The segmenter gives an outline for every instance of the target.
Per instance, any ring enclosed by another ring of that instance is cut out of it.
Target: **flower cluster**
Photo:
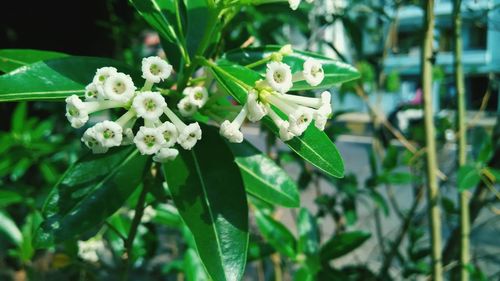
[[[97,238],[92,238],[92,239],[85,241],[78,241],[78,256],[82,259],[89,262],[96,263],[99,261],[98,251],[99,252],[100,252],[104,251],[105,247],[103,241]]]
[[[81,139],[84,144],[95,153],[105,153],[112,147],[123,145],[135,144],[142,155],[153,155],[153,161],[164,162],[174,159],[180,153],[173,147],[176,143],[186,150],[191,150],[203,134],[198,123],[185,124],[168,106],[165,99],[160,92],[151,90],[155,83],[159,83],[165,80],[171,75],[172,66],[159,57],[149,57],[142,60],[142,76],[146,81],[143,88],[138,91],[130,76],[119,72],[114,67],[104,67],[97,70],[92,82],[85,89],[84,101],[74,94],[66,99],[66,115],[73,128],[80,128],[88,122],[90,114],[107,109],[120,108],[127,110],[123,115],[116,120],[99,122],[85,131]],[[206,103],[208,96],[207,90],[201,87],[187,87],[183,92],[184,96],[177,105],[181,116],[191,116]],[[134,133],[134,126],[140,118],[144,124]],[[167,117],[168,121],[162,121],[163,114]]]
[[[267,63],[265,79],[257,81],[255,87],[248,91],[247,100],[242,109],[233,121],[225,120],[221,125],[220,130],[220,134],[227,138],[230,142],[239,143],[243,141],[243,135],[240,129],[245,119],[254,122],[258,121],[266,115],[270,117],[278,128],[280,137],[283,141],[287,141],[296,136],[300,136],[314,120],[314,126],[323,131],[327,120],[332,113],[331,102],[331,95],[328,91],[324,91],[319,97],[307,97],[288,94],[286,93],[291,90],[294,82],[305,80],[310,86],[317,86],[324,80],[324,74],[321,62],[315,59],[309,58],[304,62],[302,71],[292,74],[290,66],[280,61],[271,61]],[[285,46],[278,53],[271,55],[271,58],[289,54],[291,50]]]

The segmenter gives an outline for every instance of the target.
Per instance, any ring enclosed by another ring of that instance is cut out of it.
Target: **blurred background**
[[[424,140],[420,59],[424,15],[419,1],[395,0],[316,0],[312,4],[302,3],[297,11],[291,11],[287,2],[244,7],[225,31],[221,52],[242,46],[255,46],[291,43],[295,49],[314,51],[353,65],[361,72],[361,79],[332,88],[334,115],[326,130],[338,147],[345,161],[347,175],[342,179],[330,178],[303,161],[263,129],[248,123],[244,129],[251,142],[270,155],[288,171],[301,187],[301,205],[309,209],[318,220],[322,243],[333,236],[352,233],[367,238],[330,263],[340,280],[426,280],[430,273],[429,240],[424,187]],[[0,280],[116,280],[120,267],[115,264],[120,252],[119,238],[98,230],[85,236],[99,235],[106,244],[100,246],[98,261],[79,252],[76,244],[61,245],[49,251],[36,251],[30,246],[31,230],[39,219],[39,210],[47,193],[70,164],[83,153],[77,132],[69,127],[63,118],[64,106],[60,103],[0,103],[0,225]],[[18,1],[3,3],[0,20],[0,49],[19,48],[57,51],[73,55],[111,57],[137,66],[144,55],[163,54],[158,35],[150,30],[128,2],[121,0],[89,0],[85,1],[36,1],[29,3]],[[464,0],[462,7],[463,64],[465,75],[469,159],[486,167],[500,169],[499,135],[500,90],[500,0]],[[439,167],[442,175],[440,205],[442,209],[444,260],[450,280],[455,280],[452,274],[457,265],[452,263],[457,252],[459,216],[457,198],[456,90],[454,82],[452,0],[437,0],[435,8],[436,23],[434,40],[433,101],[437,131]],[[164,206],[157,209],[153,218],[142,225],[136,248],[139,254],[132,280],[185,280],[185,269],[179,260],[185,253],[185,229],[172,227],[171,210]],[[471,240],[471,280],[500,280],[500,211],[498,184],[494,180],[484,179],[471,188],[472,223]],[[295,263],[276,254],[253,228],[246,280],[293,280],[297,269]],[[296,235],[297,210],[276,208],[275,218],[283,223]],[[318,280],[333,280],[329,275]]]

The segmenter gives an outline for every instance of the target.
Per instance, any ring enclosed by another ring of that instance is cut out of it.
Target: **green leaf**
[[[173,26],[173,22],[169,22],[169,21],[161,9],[173,8],[172,1],[146,0],[129,0],[133,5],[141,16],[145,19],[145,21],[159,33],[161,37],[165,38],[171,42],[178,42],[178,38]]]
[[[16,106],[16,108],[12,116],[11,127],[11,129],[12,133],[17,134],[21,134],[23,131],[26,122],[27,116],[27,103],[23,102]]]
[[[458,172],[458,188],[460,192],[470,189],[476,186],[480,183],[481,177],[481,171],[474,165],[468,164],[461,167],[460,168]]]
[[[291,91],[317,89],[326,89],[331,88],[336,85],[356,79],[360,77],[359,73],[353,66],[313,53],[293,50],[295,51],[290,55],[283,57],[283,62],[289,65],[293,73],[295,73],[303,70],[303,64],[307,58],[314,58],[322,63],[325,76],[321,84],[315,87],[311,86],[304,81],[295,82]],[[270,55],[274,52],[280,51],[281,46],[264,46],[264,47],[237,49],[227,53],[222,57],[228,60],[241,65],[247,65]],[[255,68],[256,71],[260,73],[265,73],[266,65],[264,64]]]
[[[287,207],[298,207],[300,203],[298,188],[293,180],[289,177],[287,173],[272,160],[248,142],[238,143],[240,144],[229,143],[228,144],[233,153],[236,163],[240,169],[244,184],[247,192],[267,202]]]
[[[403,172],[386,172],[378,177],[379,184],[380,183],[384,183],[398,185],[402,185],[411,183],[413,179],[413,177],[411,173]]]
[[[259,210],[255,210],[255,216],[256,222],[259,229],[266,241],[273,246],[276,250],[282,254],[287,256],[293,259],[296,257],[296,246],[297,242],[292,234],[284,225],[277,221],[275,219]]]
[[[108,66],[112,66],[117,67],[119,71],[126,72],[134,77],[138,77],[137,72],[126,65],[116,61],[109,59],[89,57],[80,57],[73,56],[63,58],[39,62],[27,66],[4,75],[0,76],[0,102],[10,101],[33,100],[62,100],[69,96],[74,94],[83,95],[85,86],[91,82],[97,68]],[[137,83],[142,81],[136,80]]]
[[[333,236],[321,249],[320,253],[321,259],[324,262],[340,257],[354,250],[363,244],[366,240],[370,238],[371,234],[366,232],[358,231],[354,231],[352,232],[348,232]]]
[[[0,208],[4,208],[12,204],[15,204],[23,201],[23,196],[20,194],[16,192],[7,190],[0,190]]]
[[[324,132],[320,131],[314,126],[310,126],[300,137],[295,137],[286,143],[293,151],[309,162],[328,174],[335,177],[342,177],[344,173],[344,163],[336,147]],[[227,90],[240,104],[244,104],[246,100],[247,91],[242,84],[253,87],[256,81],[262,77],[254,71],[247,68],[236,65],[228,65],[227,61],[222,60],[219,65],[211,68],[212,71],[219,84]],[[267,116],[261,120],[274,134],[279,135],[278,129],[269,117]]]
[[[24,224],[21,229],[23,239],[21,244],[19,245],[20,251],[19,250],[20,257],[23,262],[27,262],[31,260],[35,253],[35,250],[33,246],[33,237],[37,228],[38,228],[42,221],[42,216],[37,210],[27,216]]]
[[[0,233],[2,233],[14,244],[19,246],[22,242],[22,234],[21,232],[14,221],[9,217],[7,213],[0,211]]]
[[[195,239],[198,252],[210,276],[215,280],[240,280],[244,272],[248,242],[248,208],[246,200],[246,195],[238,167],[235,163],[231,152],[214,127],[202,126],[203,137],[192,150],[180,150],[179,155],[174,161],[164,164],[165,175],[172,197],[180,215],[191,231]]]
[[[313,281],[315,280],[314,276],[306,266],[302,266],[295,272],[293,280],[296,281]]]
[[[204,50],[208,45],[209,40],[214,37],[212,33],[217,23],[217,10],[213,0],[190,0],[185,2],[186,3],[187,17],[187,25],[186,43],[190,57],[194,57],[197,55],[201,55]]]
[[[319,248],[319,236],[318,227],[315,218],[311,215],[307,209],[301,208],[298,218],[298,229],[299,235],[298,248],[298,252],[305,254],[309,256],[318,254]]]
[[[204,269],[203,264],[195,250],[191,249],[188,249],[185,254],[184,257],[184,262],[183,264],[185,276],[187,281],[191,281],[208,280],[208,277]]]
[[[60,58],[68,56],[67,54],[49,51],[36,50],[24,49],[0,49],[0,71],[9,72],[21,67],[40,61],[45,60]]]
[[[141,182],[148,158],[140,155],[135,147],[111,149],[108,153],[99,155],[88,154],[79,160],[68,169],[59,182],[51,191],[46,199],[42,214],[45,220],[37,232],[34,244],[38,247],[48,247],[54,243],[74,238],[100,224],[122,206],[127,199]]]

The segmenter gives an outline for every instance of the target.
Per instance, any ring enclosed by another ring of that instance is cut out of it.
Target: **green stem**
[[[431,236],[432,258],[433,267],[432,274],[434,281],[443,281],[442,271],[441,248],[441,223],[440,212],[438,203],[439,199],[439,188],[437,176],[437,171],[438,167],[436,154],[435,129],[433,121],[434,116],[432,105],[432,69],[433,53],[432,48],[434,24],[434,0],[429,0],[424,2],[425,19],[424,19],[425,33],[422,50],[421,64],[422,66],[422,81],[424,105],[424,116],[427,153],[427,181],[428,209],[429,215]]]
[[[272,55],[268,55],[270,56],[267,56],[259,60],[254,62],[247,65],[244,66],[248,68],[253,68],[260,65],[264,64],[270,61],[272,57]]]
[[[203,65],[209,67],[218,71],[222,73],[244,88],[248,91],[249,90],[253,88],[242,81],[232,75],[218,66],[218,65],[213,62],[202,57],[197,57],[197,58],[200,62]]]
[[[455,81],[457,92],[457,104],[458,146],[458,165],[461,167],[466,164],[467,158],[467,154],[466,147],[467,143],[466,136],[465,111],[465,100],[464,77],[462,62],[462,43],[461,30],[462,26],[461,11],[461,0],[455,0],[453,9],[454,27],[454,38],[455,36],[454,53]],[[469,191],[464,191],[459,194],[460,212],[460,230],[461,234],[460,259],[460,280],[465,281],[469,280],[469,274],[467,267],[470,259],[470,255],[469,251],[470,245],[469,239],[470,233],[469,200]]]

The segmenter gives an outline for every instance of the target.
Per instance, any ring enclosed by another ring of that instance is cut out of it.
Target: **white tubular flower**
[[[93,127],[94,129],[96,138],[102,146],[107,147],[111,147],[118,146],[121,144],[123,137],[123,130],[121,126],[117,123],[112,121],[104,121],[99,123],[98,123]]]
[[[157,212],[156,211],[151,205],[149,205],[143,210],[143,214],[141,218],[141,223],[147,223],[151,221],[156,215]]]
[[[141,126],[139,130],[134,138],[134,142],[142,155],[151,155],[157,153],[165,142],[162,132],[159,128],[153,128],[149,127]]]
[[[72,127],[76,128],[80,128],[87,122],[89,118],[89,114],[94,113],[94,112],[111,108],[120,107],[124,106],[124,104],[119,102],[111,101],[102,101],[82,102],[77,95],[73,95],[65,98],[66,104],[66,116]]]
[[[289,122],[282,119],[278,116],[276,112],[274,112],[270,106],[267,106],[268,113],[271,118],[279,130],[279,136],[282,141],[288,141],[292,139],[295,135],[289,131]]]
[[[147,81],[151,83],[158,83],[166,79],[170,76],[172,71],[172,67],[169,63],[157,56],[151,56],[142,60],[142,73],[143,73],[142,77]]]
[[[197,122],[187,125],[183,123],[180,119],[173,111],[166,107],[164,111],[167,116],[172,122],[176,127],[179,134],[177,141],[184,149],[188,150],[192,149],[199,139],[200,140],[202,137],[202,132],[200,127]]]
[[[318,85],[323,81],[324,77],[324,72],[322,66],[322,65],[318,60],[311,58],[309,58],[304,62],[303,67],[304,68],[302,73],[303,77],[309,85],[313,86],[317,86]]]
[[[78,256],[84,260],[95,263],[99,261],[98,252],[103,250],[105,248],[104,244],[102,240],[92,239],[91,239],[87,241],[78,241]]]
[[[163,113],[164,109],[167,105],[162,95],[158,92],[154,92],[146,91],[148,92],[143,92],[136,95],[133,101],[132,106],[136,112],[138,116],[148,120],[154,121],[158,120]]]
[[[176,143],[178,136],[178,132],[176,126],[172,123],[167,121],[157,128],[162,131],[163,136],[165,140],[165,145],[164,143],[163,147],[171,147]]]
[[[119,101],[124,102],[129,102],[134,95],[136,88],[130,76],[123,73],[116,73],[107,78],[104,84],[104,92],[107,98],[111,100]]]
[[[113,67],[103,67],[98,69],[97,69],[96,73],[93,79],[93,83],[97,86],[103,86],[106,80],[111,76],[117,73],[118,73],[117,69]]]
[[[163,147],[153,156],[153,160],[156,162],[161,163],[165,163],[173,160],[178,156],[179,152],[177,149],[165,147]]]
[[[82,142],[90,149],[91,149],[94,154],[100,154],[108,152],[108,148],[101,145],[99,141],[97,140],[96,135],[94,128],[95,127],[91,127],[86,130],[83,135],[81,139]]]
[[[290,132],[297,136],[301,135],[307,128],[312,121],[313,115],[310,109],[303,106],[291,103],[285,100],[281,99],[281,95],[276,95],[272,94],[267,97],[271,103],[277,107],[282,111],[288,116],[289,128]]]
[[[196,105],[199,108],[203,107],[208,100],[208,94],[207,89],[203,87],[198,86],[196,87],[187,87],[183,92],[183,94],[189,98],[192,104]]]
[[[98,100],[100,96],[96,85],[95,83],[90,83],[85,87],[85,91],[84,98],[85,96],[85,101],[94,101]]]
[[[283,55],[283,56],[292,54],[293,52],[293,50],[291,44],[288,44],[284,45],[284,46],[280,48],[279,53]]]
[[[240,132],[240,128],[247,116],[247,106],[245,105],[240,112],[232,122],[229,122],[229,120],[226,120],[221,124],[220,129],[220,134],[233,143],[241,143],[243,140],[243,135],[241,131]]]
[[[302,0],[288,0],[290,7],[292,10],[296,10],[298,7],[301,1]]]
[[[292,80],[292,76],[290,67],[288,65],[281,62],[276,62],[274,61],[267,64],[266,76],[266,80],[270,87],[276,91],[282,93],[288,92],[293,85]]]
[[[190,98],[186,96],[187,97],[182,98],[177,105],[179,111],[183,117],[188,117],[192,116],[197,112],[198,108],[195,104],[193,104]]]
[[[329,115],[325,114],[319,110],[316,110],[313,114],[313,116],[315,127],[322,131],[324,131],[328,118],[328,116]]]
[[[267,109],[262,103],[257,100],[258,96],[257,92],[253,89],[248,92],[248,96],[246,105],[248,112],[247,118],[252,122],[256,122],[262,119],[267,113]]]

